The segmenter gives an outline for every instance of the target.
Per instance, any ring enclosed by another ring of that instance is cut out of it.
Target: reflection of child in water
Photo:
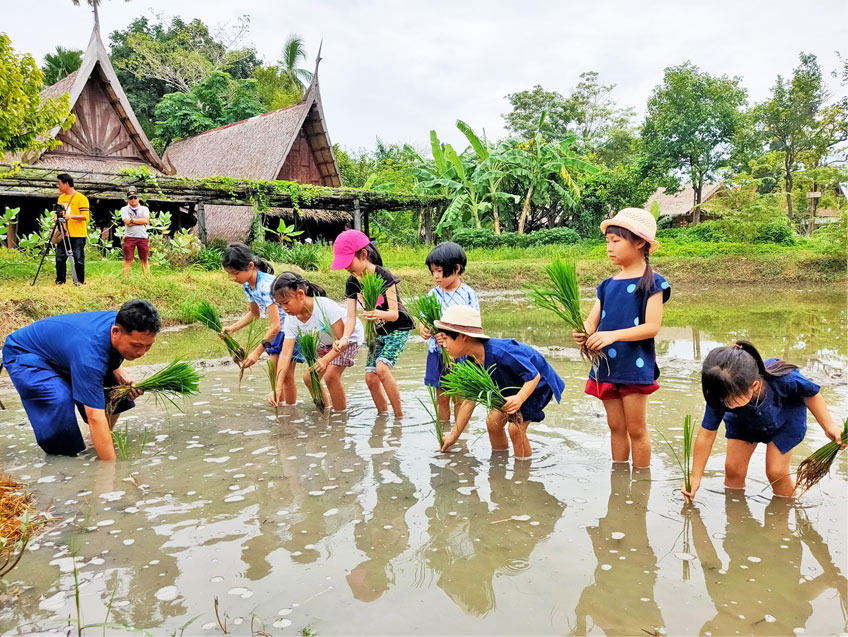
[[[499,463],[490,464],[489,479],[492,507],[480,498],[476,490],[457,500],[457,488],[473,484],[478,462],[472,459],[469,464],[446,467],[431,466],[432,472],[431,485],[437,487],[433,506],[428,509],[430,542],[422,549],[428,566],[438,573],[437,584],[459,608],[471,615],[483,616],[497,607],[493,581],[496,574],[514,575],[527,568],[530,556],[538,543],[550,535],[566,506],[548,493],[542,483],[531,480],[527,463],[517,463],[512,478],[507,478],[506,465]],[[539,525],[530,525],[530,520],[514,520],[513,516],[531,516]]]
[[[657,558],[648,540],[646,519],[651,485],[649,471],[634,472],[632,482],[630,464],[614,464],[610,478],[610,493],[606,515],[598,521],[597,526],[587,527],[597,562],[592,583],[583,590],[575,610],[576,620],[574,634],[584,635],[592,628],[587,625],[588,616],[608,635],[628,635],[638,633],[641,628],[652,632],[665,624],[654,596],[657,577]]]
[[[731,561],[724,567],[697,508],[691,509],[693,543],[703,568],[706,587],[716,608],[716,616],[702,626],[701,634],[725,635],[732,634],[751,634],[755,623],[757,634],[774,635],[791,635],[795,627],[804,627],[812,614],[812,601],[820,596],[823,591],[836,588],[845,603],[847,581],[834,564],[824,540],[791,501],[776,497],[766,507],[762,524],[752,516],[746,499],[740,493],[726,492],[725,496],[726,534],[721,545]],[[802,577],[803,543],[825,571],[813,579]],[[790,513],[795,510],[797,530],[793,532],[789,523]],[[765,614],[773,615],[774,621],[764,621]],[[742,603],[749,599],[747,607]]]

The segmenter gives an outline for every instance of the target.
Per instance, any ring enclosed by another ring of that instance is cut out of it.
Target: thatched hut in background
[[[163,161],[169,173],[191,178],[199,178],[219,176],[242,179],[273,180],[286,180],[300,183],[336,187],[341,185],[340,175],[326,127],[316,69],[312,82],[300,103],[201,133],[192,137],[174,142],[165,149]],[[255,212],[252,207],[240,206],[208,205],[205,209],[206,234],[209,239],[244,240],[248,237]],[[267,217],[284,217],[289,223],[296,218],[298,227],[314,238],[334,236],[352,222],[351,214],[342,211],[306,210],[299,216],[291,209],[274,208],[264,212]],[[276,227],[277,223],[267,220],[270,227]]]
[[[694,204],[694,190],[691,183],[686,183],[681,190],[675,194],[666,194],[666,188],[658,188],[648,199],[643,208],[649,211],[654,202],[658,202],[660,209],[660,217],[670,217],[672,227],[691,224],[693,220]],[[724,183],[708,183],[703,185],[701,201],[701,206],[724,190]],[[709,217],[706,213],[706,209],[701,207],[701,221]]]

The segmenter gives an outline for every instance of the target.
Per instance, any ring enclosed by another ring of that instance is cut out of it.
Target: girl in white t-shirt
[[[320,337],[317,363],[312,367],[326,383],[333,411],[346,410],[346,395],[341,382],[341,375],[345,368],[354,365],[356,355],[364,338],[363,326],[357,318],[355,329],[348,340],[340,340],[344,332],[346,312],[338,303],[326,297],[325,290],[293,272],[284,272],[275,279],[272,288],[272,294],[276,302],[281,305],[286,314],[283,326],[284,341],[277,372],[277,391],[279,396],[296,339],[301,332],[317,331]],[[304,372],[304,382],[310,387],[309,367]],[[268,401],[274,406],[273,393]]]

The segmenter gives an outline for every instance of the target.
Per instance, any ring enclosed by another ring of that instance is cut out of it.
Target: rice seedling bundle
[[[387,288],[385,280],[372,271],[364,274],[360,280],[360,285],[363,308],[366,312],[375,310],[380,298],[385,292]],[[377,321],[364,321],[364,329],[367,347],[370,355],[373,355],[376,347],[376,339]]]
[[[506,400],[501,389],[494,382],[489,371],[494,365],[487,369],[467,359],[467,361],[456,364],[441,378],[441,388],[449,396],[482,404],[489,410],[502,410]],[[521,422],[521,415],[519,411],[509,417],[510,422]]]
[[[241,367],[242,364],[247,355],[245,350],[229,333],[223,333],[223,326],[218,311],[213,305],[204,299],[190,308],[189,312],[192,319],[201,323],[205,326],[221,336],[228,351],[234,362]]]
[[[304,332],[299,330],[299,342],[301,351],[310,370],[310,382],[309,391],[315,405],[322,413],[325,409],[323,391],[320,378],[314,367],[318,357],[318,349],[320,337],[318,331]]]
[[[444,437],[442,427],[442,423],[439,419],[438,396],[436,388],[428,385],[427,387],[430,399],[430,406],[419,398],[418,400],[429,416],[434,426],[437,439],[439,444],[440,449],[444,443]]]
[[[158,400],[167,400],[176,406],[175,399],[180,396],[185,396],[197,394],[200,380],[200,376],[192,366],[185,362],[174,360],[165,367],[148,377],[136,383],[111,387],[108,392],[107,415],[111,415],[118,403],[129,395],[132,390],[140,390]]]
[[[428,294],[417,298],[409,305],[414,314],[433,336],[438,331],[435,326],[435,322],[441,320],[442,312],[442,308],[441,303],[435,295]],[[453,366],[453,361],[446,349],[440,346],[439,351],[442,356],[445,370],[449,370]]]
[[[551,265],[544,267],[553,287],[547,288],[532,286],[530,290],[530,296],[535,305],[539,308],[553,312],[575,331],[584,332],[585,328],[583,317],[580,308],[580,294],[575,263],[571,261],[564,261],[556,258]],[[581,355],[585,360],[589,360],[593,368],[597,369],[601,361],[607,358],[604,352],[596,350],[590,350],[584,343],[581,347]]]
[[[839,453],[841,445],[848,444],[848,418],[846,418],[840,440],[829,442],[814,452],[799,464],[796,473],[796,491],[800,490],[799,496],[803,494],[828,474],[831,466]]]
[[[683,436],[683,443],[682,454],[678,454],[675,448],[662,432],[659,433],[671,451],[675,459],[683,474],[685,490],[691,493],[691,473],[693,442],[693,434],[692,419],[691,415],[686,415],[684,419]]]
[[[271,389],[271,394],[274,401],[275,417],[279,417],[277,402],[278,400],[276,379],[277,381],[277,366],[275,360],[270,357],[266,361],[266,367]]]

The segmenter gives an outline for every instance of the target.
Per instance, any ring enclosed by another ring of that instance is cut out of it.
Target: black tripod
[[[66,220],[57,214],[56,220],[43,249],[41,260],[31,286],[34,286],[38,278],[45,259],[49,253],[51,248],[54,244],[51,240],[56,232],[60,233],[63,247],[70,262],[70,268],[74,285],[78,287],[79,283],[76,271],[76,266],[73,254]]]

